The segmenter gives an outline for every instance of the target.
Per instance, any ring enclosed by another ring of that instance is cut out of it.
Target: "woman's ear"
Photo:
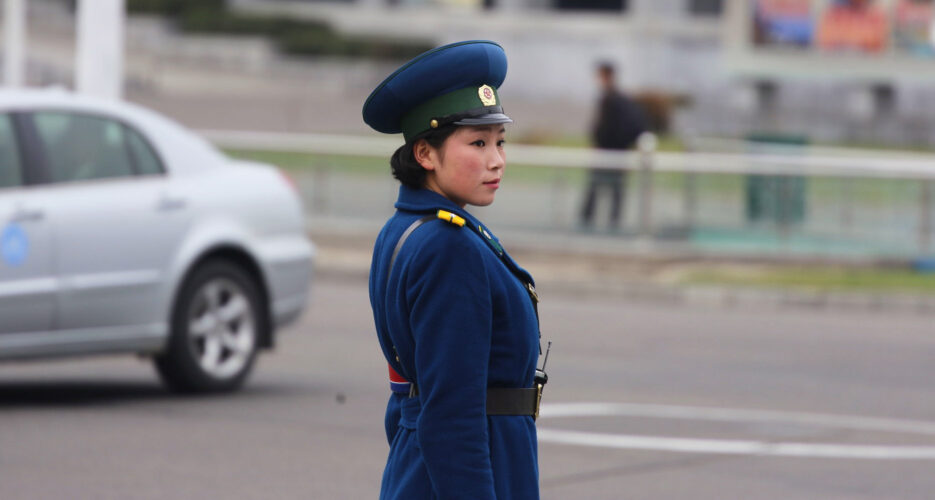
[[[422,139],[413,144],[413,155],[415,159],[425,170],[432,171],[436,169],[438,157],[437,152],[426,140]]]

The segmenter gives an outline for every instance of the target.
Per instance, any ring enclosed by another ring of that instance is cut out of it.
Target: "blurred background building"
[[[595,60],[611,60],[623,68],[622,83],[656,111],[657,127],[682,133],[743,136],[751,131],[803,135],[820,142],[864,142],[909,145],[929,144],[934,134],[927,114],[935,95],[928,84],[932,77],[932,1],[923,0],[840,1],[836,0],[756,0],[729,2],[710,0],[368,0],[348,1],[236,0],[231,5],[244,11],[287,14],[325,20],[350,33],[422,38],[432,45],[482,35],[502,42],[511,53],[511,73],[505,93],[546,101],[563,112],[547,126],[578,130],[588,118],[572,111],[594,98],[592,69]]]
[[[585,131],[597,91],[592,74],[596,60],[610,60],[620,67],[620,83],[649,107],[657,129],[682,134],[743,137],[752,132],[806,136],[810,141],[925,146],[935,140],[933,104],[932,0],[839,1],[835,0],[757,0],[730,2],[713,0],[243,0],[188,2],[128,0],[130,14],[126,29],[126,88],[128,98],[158,107],[195,126],[209,126],[198,106],[184,97],[205,89],[226,94],[249,93],[265,103],[259,109],[244,101],[244,119],[256,120],[256,127],[295,131],[366,132],[357,115],[365,93],[400,61],[424,48],[462,39],[491,38],[504,45],[510,55],[510,76],[502,91],[517,119],[515,132],[532,140]],[[32,0],[29,4],[27,80],[32,84],[71,84],[74,56],[74,1]],[[268,36],[276,21],[307,22],[312,28],[283,40]],[[235,109],[217,117],[222,125],[238,117]],[[244,19],[267,19],[267,28],[248,22]],[[361,41],[384,47],[382,52],[369,49]],[[307,50],[317,42],[322,50]]]

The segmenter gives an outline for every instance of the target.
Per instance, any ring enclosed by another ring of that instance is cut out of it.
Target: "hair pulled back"
[[[413,148],[418,141],[424,140],[432,147],[436,149],[440,148],[447,138],[456,130],[457,126],[453,125],[447,125],[437,129],[431,129],[417,135],[396,150],[390,160],[390,164],[393,176],[405,186],[416,189],[424,188],[427,172],[415,158]]]

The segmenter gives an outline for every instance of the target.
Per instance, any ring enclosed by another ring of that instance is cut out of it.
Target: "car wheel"
[[[218,260],[208,262],[198,267],[185,281],[176,300],[171,320],[172,331],[166,351],[155,358],[155,365],[164,383],[172,390],[179,392],[218,392],[235,390],[244,383],[255,361],[261,330],[267,328],[257,286],[250,276],[229,261]]]

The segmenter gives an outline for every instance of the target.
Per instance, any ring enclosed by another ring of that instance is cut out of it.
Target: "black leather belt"
[[[539,404],[541,400],[541,386],[534,388],[488,388],[487,392],[486,411],[487,415],[528,415],[537,418],[539,411]]]
[[[486,415],[526,415],[538,418],[543,385],[538,383],[536,388],[487,388]],[[394,391],[412,397],[418,397],[418,387],[414,384],[410,384],[408,392]]]

